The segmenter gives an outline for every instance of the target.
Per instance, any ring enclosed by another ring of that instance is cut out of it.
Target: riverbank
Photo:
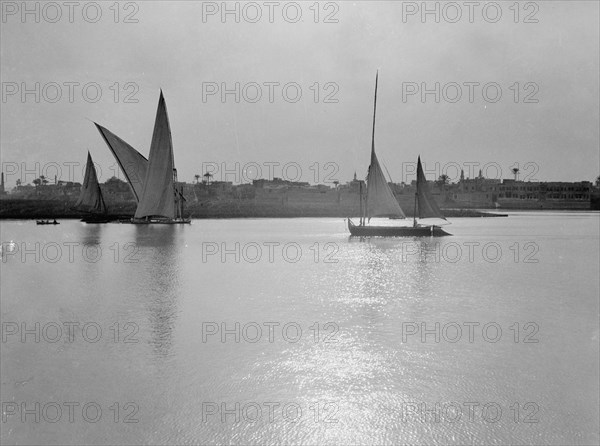
[[[356,217],[360,214],[360,210],[348,205],[327,205],[320,203],[282,204],[254,202],[254,200],[212,200],[192,203],[186,206],[185,215],[195,219],[210,218],[285,218],[308,217],[324,217],[335,218]],[[87,214],[72,209],[73,202],[58,200],[13,200],[5,199],[0,201],[0,219],[79,219]],[[487,212],[471,209],[444,209],[444,213],[447,218],[468,217],[493,217],[506,216],[506,214]],[[108,203],[109,216],[125,218],[133,216],[136,206],[136,202],[123,202],[119,203]],[[412,213],[407,212],[407,217],[412,217]]]

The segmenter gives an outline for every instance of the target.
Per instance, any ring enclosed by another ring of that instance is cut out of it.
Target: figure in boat
[[[388,184],[375,152],[375,130],[378,72],[376,76],[372,136],[371,159],[368,171],[366,183],[366,195],[363,197],[362,185],[361,181],[359,190],[360,202],[360,215],[359,224],[355,225],[348,217],[348,228],[352,236],[439,236],[450,235],[437,225],[425,225],[418,222],[416,218],[433,218],[445,220],[439,208],[431,195],[422,167],[419,156],[417,166],[417,189],[415,195],[413,226],[372,226],[368,224],[372,217],[386,217],[396,219],[406,219],[405,214],[399,204]]]

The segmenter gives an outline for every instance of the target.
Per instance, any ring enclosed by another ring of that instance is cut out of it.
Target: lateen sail
[[[104,214],[108,211],[107,210],[98,181],[95,168],[91,156],[89,152],[88,153],[86,168],[84,179],[79,198],[75,206],[78,209],[93,213]]]
[[[386,180],[374,150],[371,155],[371,161],[367,178],[367,217],[383,216],[404,218],[405,215],[393,194]]]
[[[96,126],[106,143],[116,159],[126,178],[131,188],[137,202],[139,202],[141,197],[148,167],[148,160],[130,145],[126,142],[105,128],[95,123]]]
[[[175,219],[175,211],[174,166],[174,160],[171,135],[165,101],[161,90],[149,156],[148,166],[143,189],[135,215],[136,219],[147,217],[163,217]]]
[[[421,161],[419,155],[417,169],[417,212],[418,218],[440,218],[445,220],[437,204],[434,200],[432,196],[422,168]]]
[[[367,183],[366,214],[368,218],[381,216],[405,218],[405,215],[388,184],[375,153],[375,146],[374,142],[375,128],[376,101],[377,97],[377,86],[378,74],[376,79],[372,139],[371,161],[368,172],[367,179]]]

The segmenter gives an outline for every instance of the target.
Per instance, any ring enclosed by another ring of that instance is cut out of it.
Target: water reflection
[[[418,320],[428,313],[437,296],[436,274],[439,268],[439,255],[440,243],[436,238],[382,238],[350,239],[350,244],[359,249],[350,249],[353,263],[352,279],[355,299],[351,308],[358,318],[344,325],[344,335],[335,352],[341,359],[335,366],[349,376],[347,392],[339,397],[344,403],[344,416],[353,420],[353,435],[364,434],[364,439],[374,440],[378,443],[397,442],[398,434],[411,442],[418,442],[415,428],[401,421],[398,410],[405,402],[415,399],[416,377],[431,375],[421,366],[431,362],[427,351],[412,351],[401,343],[400,328],[405,321]],[[342,361],[347,355],[353,359],[350,365]],[[335,356],[328,350],[329,362],[334,362]]]
[[[180,259],[184,228],[174,225],[135,225],[135,246],[140,255],[146,279],[142,285],[145,291],[143,295],[147,301],[146,305],[149,315],[151,339],[150,343],[156,356],[164,358],[170,357],[173,344],[174,329],[177,321],[178,313],[177,301],[180,294]]]
[[[429,293],[434,282],[435,264],[440,262],[440,242],[433,238],[415,238],[398,239],[380,238],[351,238],[348,242],[362,245],[358,259],[357,269],[358,279],[354,281],[361,289],[363,296],[382,296],[382,293],[390,298],[392,293],[397,298],[413,301]]]
[[[81,224],[78,238],[84,246],[95,245],[100,245],[102,239],[102,235],[105,224]]]
[[[85,343],[80,332],[59,351],[59,344],[11,341],[2,344],[2,391],[11,401],[100,401],[105,415],[100,423],[69,423],[65,408],[61,423],[22,423],[16,414],[3,424],[1,443],[24,444],[54,443],[235,444],[295,443],[310,444],[506,444],[511,443],[598,444],[597,403],[587,396],[598,392],[598,281],[598,219],[578,224],[577,239],[563,237],[564,218],[544,217],[468,222],[471,236],[488,241],[491,233],[540,243],[539,264],[491,264],[480,259],[452,263],[451,243],[467,239],[396,239],[340,240],[337,264],[311,261],[257,265],[202,263],[198,245],[204,240],[238,240],[242,233],[254,240],[272,240],[273,232],[282,240],[296,240],[305,233],[304,253],[332,227],[331,221],[205,221],[201,229],[161,226],[61,224],[59,228],[33,227],[17,222],[6,222],[6,239],[26,243],[30,250],[35,243],[59,243],[74,242],[94,244],[101,240],[103,259],[96,263],[85,261],[78,250],[75,262],[37,262],[14,255],[1,267],[3,321],[95,322],[106,328],[102,342]],[[198,323],[212,321],[262,321],[299,322],[305,333],[297,343],[285,342],[278,331],[275,342],[201,342]],[[418,335],[403,343],[402,322],[426,323],[430,329],[435,322],[498,321],[506,330],[500,343],[483,342],[480,331],[474,344],[467,341],[466,330],[458,343],[423,341]],[[465,412],[460,422],[423,423],[414,417],[402,419],[403,404],[423,401],[431,408],[436,402],[497,402],[503,409],[503,419],[492,426],[476,415],[472,423]],[[256,421],[222,422],[218,413],[212,417],[213,423],[203,423],[202,404],[209,401],[221,404],[279,402],[277,422]],[[540,325],[539,344],[514,343],[508,324],[533,320]],[[514,423],[511,404],[532,400],[540,404],[539,423]],[[109,406],[116,401],[139,403],[138,423],[114,423]],[[138,344],[114,343],[111,326],[132,321],[139,325]],[[298,403],[304,412],[299,422],[287,422],[281,418],[283,404]],[[124,262],[126,243],[136,245],[135,263]],[[328,320],[340,326],[333,342],[326,342]],[[198,289],[219,295],[217,299],[192,298]],[[121,249],[118,263],[109,247],[118,242]],[[318,321],[319,343],[310,327]],[[324,405],[332,402],[338,405],[335,414]],[[521,379],[514,379],[514,370],[523,370]],[[338,423],[323,422],[331,415]]]
[[[413,247],[417,252],[414,262],[411,264],[414,266],[412,275],[414,287],[418,292],[418,297],[428,297],[435,293],[434,291],[436,282],[435,277],[435,270],[434,265],[440,262],[440,242],[433,238],[419,238],[413,240]],[[414,303],[423,303],[423,299],[414,299]]]

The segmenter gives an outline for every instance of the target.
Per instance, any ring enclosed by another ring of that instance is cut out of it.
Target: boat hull
[[[146,225],[151,224],[164,224],[168,225],[181,224],[190,224],[192,219],[151,219],[147,220],[143,219],[136,219],[132,218],[128,223]],[[125,220],[124,223],[127,223]]]
[[[451,235],[438,226],[423,226],[411,227],[389,226],[357,226],[348,218],[348,226],[351,236],[368,237],[438,237]]]
[[[87,224],[100,224],[109,223],[118,219],[116,217],[98,216],[88,216],[83,218],[79,221],[86,223]]]

